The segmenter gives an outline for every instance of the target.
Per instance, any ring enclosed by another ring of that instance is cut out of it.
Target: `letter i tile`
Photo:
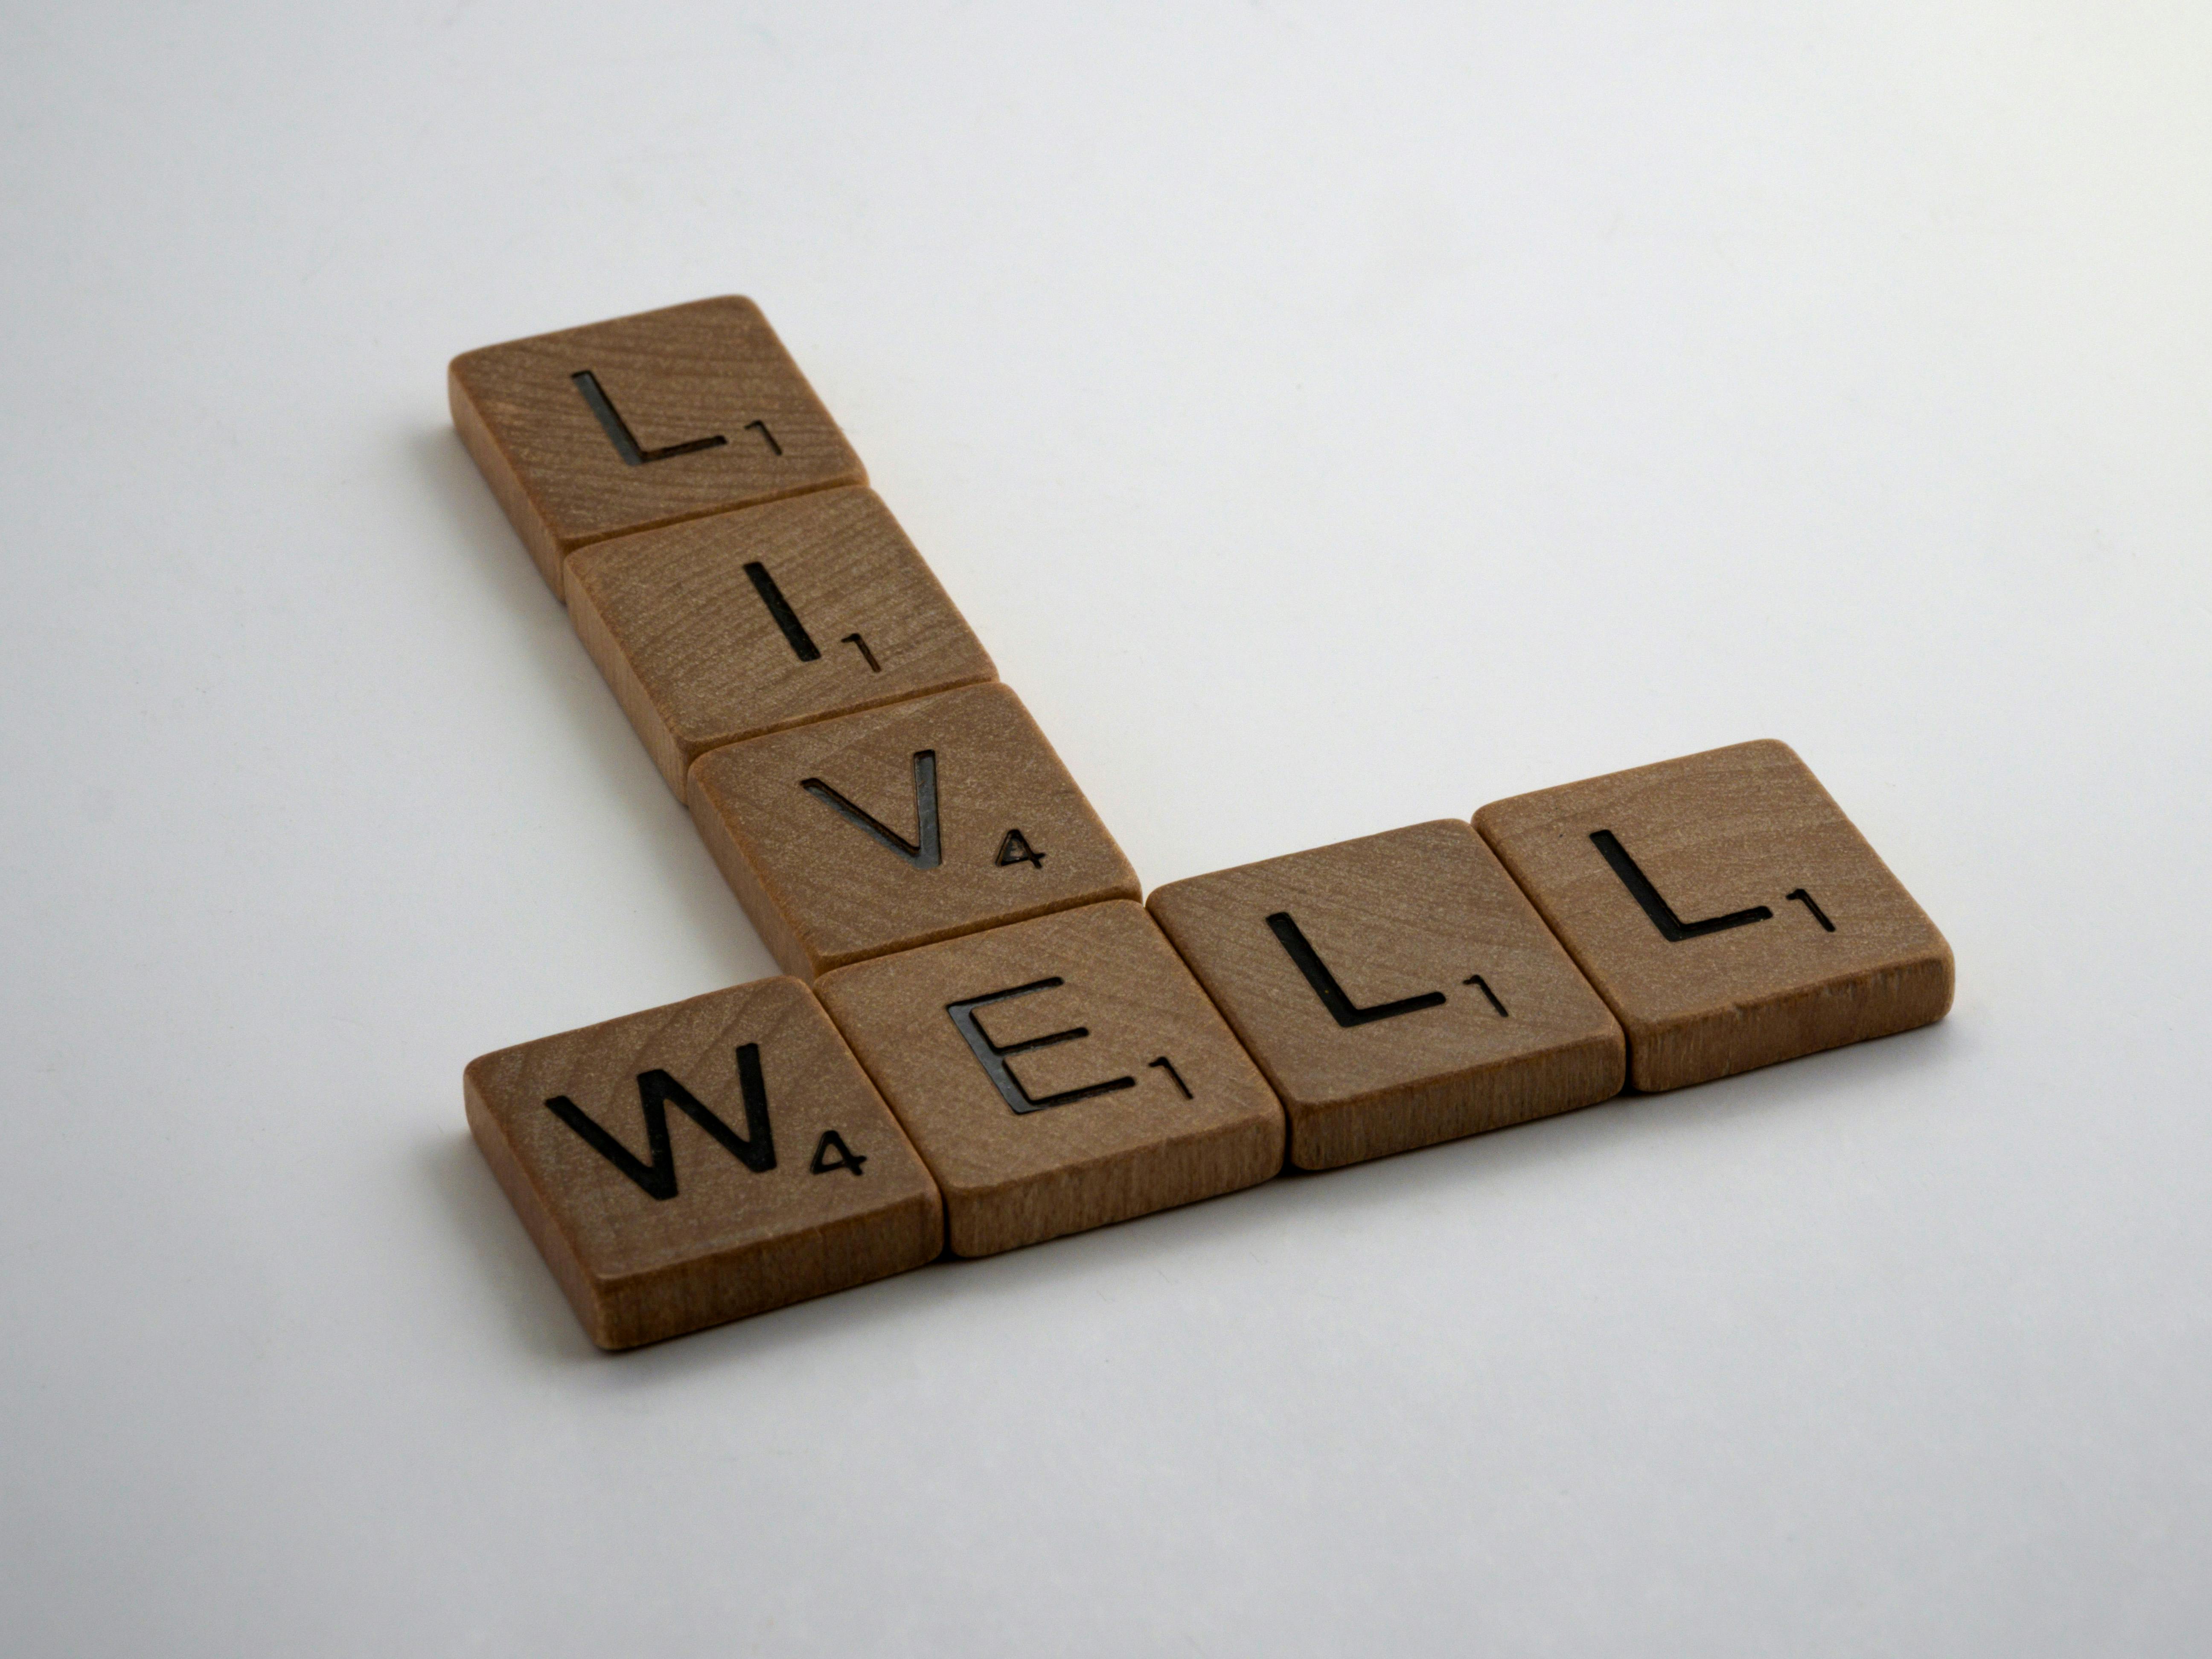
[[[1183,963],[1139,904],[1118,901],[1043,917],[836,970],[820,981],[821,998],[912,1138],[944,1193],[951,1249],[962,1256],[983,1255],[1238,1189],[1269,1179],[1281,1168],[1285,1125],[1274,1095]]]
[[[935,1259],[943,1247],[942,1210],[933,1182],[881,1097],[805,985],[783,977],[758,981],[488,1054],[465,1070],[466,1116],[479,1146],[592,1340],[605,1349],[630,1348],[899,1273]]]
[[[706,750],[804,723],[994,678],[993,662],[879,497],[872,489],[840,488],[601,543],[574,555],[568,564],[568,599],[574,626],[673,789],[682,796],[690,763]]]

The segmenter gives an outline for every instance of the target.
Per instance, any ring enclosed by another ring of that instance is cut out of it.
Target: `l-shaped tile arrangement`
[[[880,498],[842,434],[752,301],[724,296],[476,350],[453,361],[448,385],[459,432],[749,916],[787,974],[482,1055],[464,1073],[471,1133],[593,1340],[612,1350],[652,1342],[920,1267],[945,1252],[981,1256],[1257,1184],[1284,1168],[1332,1169],[1601,1102],[1623,1089],[1668,1090],[1932,1023],[1950,1007],[1954,969],[1947,942],[1802,761],[1781,742],[1754,741],[1491,803],[1480,811],[1142,890],[1114,838]]]

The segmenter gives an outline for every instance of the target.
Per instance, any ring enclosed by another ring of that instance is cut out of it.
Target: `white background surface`
[[[2212,1132],[2203,1048],[2212,507],[2212,25],[2185,3],[1123,8],[1084,22],[1027,8],[33,7],[6,7],[0,222],[6,1117],[0,1204],[0,1647],[19,1654],[2154,1654],[2201,1645],[2212,1610]],[[472,345],[732,289],[758,298],[1148,883],[1474,808],[1487,799],[1759,735],[1796,744],[1954,944],[1957,1011],[1927,1032],[1235,1197],[981,1263],[953,1264],[611,1361],[592,1352],[463,1132],[459,1068],[475,1053],[773,970],[449,429],[443,364]]]

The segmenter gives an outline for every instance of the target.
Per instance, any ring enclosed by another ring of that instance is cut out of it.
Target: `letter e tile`
[[[1258,1184],[1279,1171],[1285,1139],[1282,1114],[1266,1081],[1140,905],[1118,901],[1048,916],[842,969],[822,979],[821,998],[901,1120],[944,1192],[951,1248],[963,1256],[983,1255]]]

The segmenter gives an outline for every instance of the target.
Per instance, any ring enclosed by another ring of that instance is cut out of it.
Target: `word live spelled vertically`
[[[1668,1090],[1939,1020],[1951,1006],[1953,957],[1942,937],[1793,750],[1753,742],[1494,802],[1467,820],[1431,822],[1172,883],[1151,896],[1046,738],[881,499],[828,411],[751,301],[722,296],[487,348],[455,358],[448,380],[455,425],[630,721],[771,951],[788,974],[484,1054],[464,1072],[471,1131],[592,1339],[628,1348],[903,1272],[943,1255],[986,1255],[1254,1186],[1285,1167],[1327,1170],[1601,1103],[1623,1089]]]

